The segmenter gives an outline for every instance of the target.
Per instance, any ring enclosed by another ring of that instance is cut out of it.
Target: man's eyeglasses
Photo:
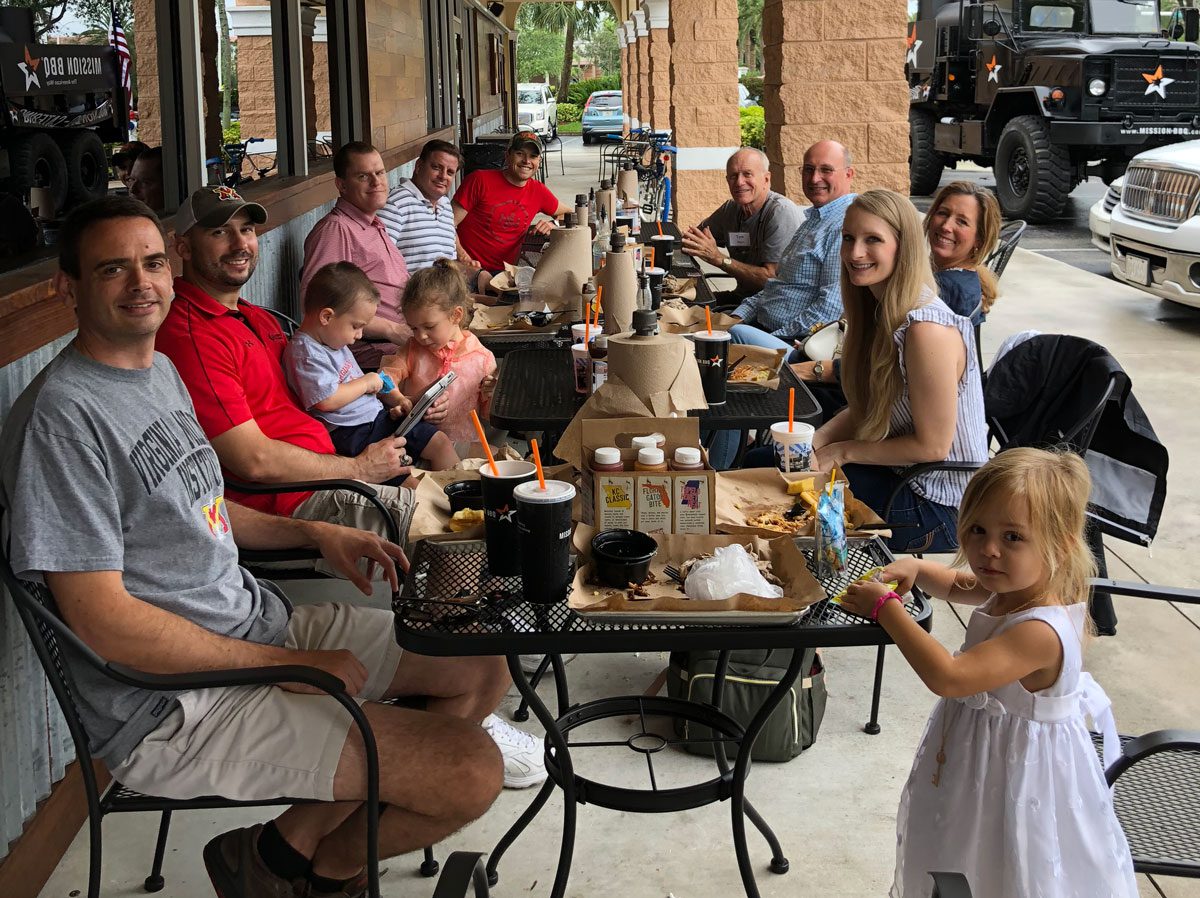
[[[809,165],[802,166],[802,175],[806,177],[811,177],[816,174],[820,174],[823,177],[829,177],[839,171],[846,170],[843,168],[836,168],[829,166],[824,166],[816,167]]]

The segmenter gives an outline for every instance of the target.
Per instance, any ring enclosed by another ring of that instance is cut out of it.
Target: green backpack
[[[815,742],[827,701],[824,666],[817,650],[805,648],[800,676],[784,699],[771,715],[755,743],[751,756],[753,761],[789,761]],[[770,692],[783,677],[792,657],[792,649],[740,650],[730,653],[722,699],[722,710],[745,728]],[[672,652],[667,671],[668,696],[711,704],[713,680],[719,652],[714,651]],[[676,719],[674,728],[681,738],[712,739],[712,730],[700,724]],[[695,754],[714,756],[714,743],[687,743],[684,748]],[[726,753],[731,760],[737,757],[737,746],[726,742]]]

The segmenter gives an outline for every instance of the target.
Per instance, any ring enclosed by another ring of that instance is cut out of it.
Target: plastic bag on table
[[[817,506],[817,518],[815,531],[816,563],[816,576],[820,579],[842,577],[846,573],[848,552],[846,538],[844,488],[844,481],[832,481],[830,485],[820,491]]]
[[[707,600],[724,600],[741,593],[768,598],[780,598],[783,594],[782,588],[770,584],[760,572],[754,559],[741,544],[736,544],[716,549],[711,557],[695,562],[688,573],[684,585],[684,592],[690,599]]]

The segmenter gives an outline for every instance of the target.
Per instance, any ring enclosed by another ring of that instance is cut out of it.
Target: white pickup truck
[[[536,83],[519,83],[518,88],[518,126],[533,130],[544,140],[557,137],[557,103],[548,85]]]
[[[1112,207],[1109,225],[1110,263],[1113,276],[1117,279],[1174,302],[1200,307],[1200,139],[1148,150],[1134,157],[1129,165],[1120,188],[1120,201]]]

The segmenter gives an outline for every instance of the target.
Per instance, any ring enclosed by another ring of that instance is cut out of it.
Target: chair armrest
[[[901,490],[918,476],[931,471],[947,471],[970,472],[978,470],[982,465],[978,463],[966,462],[953,462],[941,461],[915,464],[908,467],[900,472],[900,481],[892,492],[880,514],[884,521],[888,520],[895,500]],[[906,526],[904,525],[892,525],[888,526]]]
[[[484,854],[478,852],[456,851],[450,854],[443,866],[443,871],[436,886],[433,898],[467,898],[473,885],[475,898],[487,898],[490,894],[484,862]]]
[[[1128,741],[1122,748],[1122,754],[1105,772],[1106,779],[1110,787],[1125,772],[1139,761],[1163,751],[1184,750],[1200,751],[1200,731],[1175,729],[1165,729],[1144,734]]]
[[[222,669],[170,674],[155,674],[132,668],[110,660],[104,667],[114,679],[133,687],[157,691],[167,691],[259,685],[277,685],[281,683],[297,683],[311,686],[332,695],[345,693],[345,685],[342,680],[318,668],[300,665],[278,665],[265,667]]]
[[[383,518],[386,537],[392,543],[399,544],[400,538],[398,526],[392,514],[379,498],[378,491],[371,485],[353,479],[334,479],[265,484],[249,483],[227,479],[226,487],[249,494],[274,494],[291,492],[345,490],[355,493],[367,499],[379,512]],[[243,557],[253,560],[280,560],[279,550],[242,549],[238,550]],[[294,553],[285,553],[288,558],[294,557]]]
[[[1130,581],[1121,581],[1103,578],[1094,578],[1089,582],[1092,589],[1125,596],[1162,600],[1190,604],[1200,604],[1200,590],[1177,587],[1167,587]]]

